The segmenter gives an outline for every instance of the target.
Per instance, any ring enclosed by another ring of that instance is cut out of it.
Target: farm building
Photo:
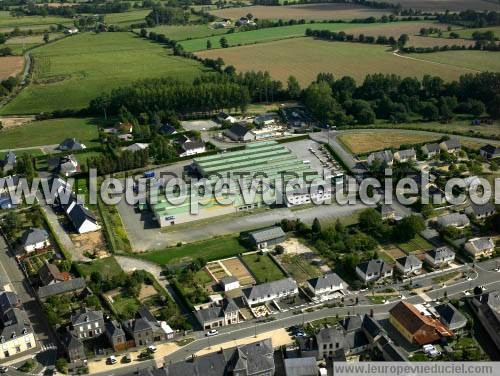
[[[258,126],[266,126],[275,124],[277,116],[276,114],[272,113],[267,113],[256,116],[253,122]]]
[[[179,204],[172,204],[166,198],[173,190],[161,187],[149,205],[160,227],[189,222],[194,220],[208,218],[267,206],[264,193],[256,192],[254,196],[245,200],[240,187],[251,190],[252,176],[257,178],[265,174],[269,182],[280,184],[277,188],[272,189],[267,194],[272,196],[273,203],[289,206],[309,203],[313,200],[320,202],[331,198],[331,191],[327,187],[321,189],[326,182],[321,179],[317,171],[313,170],[311,166],[298,159],[289,149],[273,141],[251,143],[241,150],[194,158],[192,166],[192,170],[200,177],[208,180],[215,188],[220,176],[234,178],[236,185],[227,194],[228,199],[226,203],[220,203],[212,196],[206,203],[200,204],[198,213],[191,213],[191,203],[189,199]],[[293,189],[285,190],[286,182],[298,176],[303,177],[306,186],[318,189],[311,193]],[[243,179],[239,179],[237,173],[244,172],[251,175]],[[189,197],[193,185],[188,185],[186,193]],[[196,187],[202,184],[200,181]]]
[[[480,155],[485,158],[487,159],[491,159],[498,158],[500,155],[500,148],[488,144],[480,148]]]
[[[261,230],[252,232],[249,234],[251,243],[258,248],[261,249],[267,248],[281,243],[285,240],[285,234],[281,227],[277,226],[272,227]]]
[[[235,123],[237,120],[237,119],[224,112],[220,112],[217,116],[217,120],[222,123],[223,122]]]
[[[253,141],[256,139],[255,134],[245,125],[241,123],[236,123],[224,132],[224,134],[232,140],[235,141],[240,141],[244,142]]]

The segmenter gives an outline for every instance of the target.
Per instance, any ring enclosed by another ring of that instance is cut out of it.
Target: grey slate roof
[[[110,338],[111,337],[125,336],[125,333],[121,326],[117,321],[113,320],[109,321],[106,321],[105,324],[106,332]]]
[[[78,277],[79,278],[69,279],[69,280],[51,284],[49,285],[43,286],[38,289],[38,294],[41,299],[44,299],[53,296],[71,292],[84,289],[86,285],[85,279]]]
[[[79,229],[83,223],[87,220],[88,220],[94,223],[98,223],[93,213],[91,212],[82,205],[78,205],[73,206],[75,207],[70,211],[69,216],[70,219],[76,229]]]
[[[374,338],[378,336],[379,334],[383,333],[383,330],[381,326],[378,322],[378,321],[368,315],[364,315],[363,320],[362,326],[371,337]]]
[[[309,284],[315,289],[322,289],[327,288],[331,286],[336,286],[345,284],[343,280],[335,273],[329,273],[322,276],[308,280]]]
[[[458,311],[451,303],[441,304],[442,305],[435,306],[435,310],[439,313],[440,317],[440,321],[452,330],[461,327],[465,326],[467,321],[464,315]]]
[[[159,133],[166,135],[171,135],[177,133],[177,130],[171,125],[167,123],[167,124],[162,125],[159,129]]]
[[[232,276],[228,276],[220,279],[219,282],[225,285],[236,282],[239,280],[236,277]]]
[[[286,236],[285,235],[285,234],[281,227],[277,226],[273,226],[262,230],[255,231],[250,233],[250,237],[256,242],[254,243],[262,243],[271,240]]]
[[[489,158],[493,158],[496,157],[500,155],[500,148],[494,146],[490,144],[488,144],[480,148],[480,150],[486,153],[487,153]]]
[[[388,361],[407,361],[408,359],[406,355],[392,342],[388,342],[383,346],[383,350],[382,350],[384,355]]]
[[[469,241],[474,247],[477,251],[481,251],[489,249],[494,247],[495,245],[491,238],[485,237],[480,237],[482,238],[478,238],[470,239]]]
[[[347,332],[345,336],[344,343],[344,348],[355,349],[357,349],[361,347],[366,346],[370,343],[369,342],[366,336],[362,330],[354,330],[356,331]]]
[[[229,129],[229,131],[238,137],[243,137],[250,131],[244,124],[240,123],[234,123]]]
[[[422,263],[418,258],[413,255],[409,254],[411,255],[406,256],[396,259],[397,263],[404,267],[404,269],[413,268],[417,267],[422,265]]]
[[[57,149],[61,150],[70,151],[83,150],[84,148],[83,146],[77,139],[73,138],[69,138],[60,143]]]
[[[49,235],[45,229],[35,228],[31,228],[27,230],[26,230],[22,236],[20,241],[22,246],[24,247],[33,245],[46,241],[49,237]]]
[[[448,258],[455,255],[455,251],[454,253],[448,246],[444,246],[431,250],[430,250],[426,253],[428,254],[434,259],[438,261],[441,260]]]
[[[316,376],[318,373],[318,368],[316,363],[316,359],[313,357],[307,357],[303,358],[294,358],[284,359],[284,363],[285,371],[286,376]]]
[[[200,323],[205,323],[213,321],[224,317],[224,315],[227,311],[227,313],[238,311],[239,309],[233,299],[229,298],[223,299],[222,304],[217,306],[213,306],[208,308],[195,311],[195,315]]]
[[[416,155],[415,149],[412,148],[410,149],[401,150],[397,151],[397,155],[398,154],[401,159],[402,157],[402,159],[415,157]]]
[[[449,149],[456,149],[460,148],[460,141],[457,139],[459,138],[452,138],[443,142],[447,147]]]
[[[475,203],[471,201],[470,204],[470,208],[474,214],[475,216],[479,216],[486,215],[492,213],[496,211],[495,205],[493,203],[489,202],[486,203],[481,205],[479,204],[475,204]]]
[[[205,146],[204,142],[201,140],[188,140],[182,144],[182,149],[186,151],[193,150],[197,149],[202,148]]]
[[[286,278],[280,280],[274,281],[253,286],[249,288],[243,290],[243,293],[248,300],[261,298],[265,297],[269,295],[279,294],[281,292],[287,292],[296,289],[297,285],[296,281],[291,278]]]
[[[95,311],[84,307],[79,310],[74,312],[71,316],[71,323],[74,325],[101,320],[103,319],[103,313],[100,311]]]
[[[12,151],[10,150],[5,154],[4,159],[4,167],[7,166],[11,166],[15,165],[16,161],[17,158],[15,153]]]
[[[347,316],[341,323],[342,327],[348,332],[356,330],[359,330],[362,326],[363,321],[361,317],[362,316],[356,315],[352,316]]]
[[[32,328],[29,320],[25,311],[21,309],[17,308],[9,308],[4,314],[2,318],[3,326],[0,332],[0,337],[3,337],[6,341],[11,339],[15,337],[21,337],[25,334],[32,332]]]
[[[430,144],[426,144],[422,147],[424,148],[428,151],[426,152],[439,152],[440,150],[440,148],[438,143],[428,143]]]
[[[465,214],[457,213],[452,213],[444,215],[443,215],[437,218],[437,222],[441,227],[454,226],[465,226],[470,224],[470,222],[468,218]]]
[[[15,292],[7,291],[0,291],[0,315],[4,315],[2,314],[8,310],[8,309],[13,308],[19,304],[19,299],[16,293]]]
[[[374,160],[380,160],[381,162],[390,163],[393,159],[393,155],[392,151],[388,150],[383,150],[385,151],[381,151],[375,152],[370,154],[369,158],[371,158]]]
[[[384,273],[388,271],[393,268],[388,264],[382,260],[378,259],[374,259],[376,260],[370,260],[362,263],[357,266],[358,268],[366,274],[383,273]]]

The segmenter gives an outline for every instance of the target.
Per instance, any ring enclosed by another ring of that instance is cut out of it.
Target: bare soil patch
[[[141,286],[141,287],[138,298],[142,302],[147,299],[158,294],[156,290],[152,285],[148,285],[143,283]]]
[[[88,252],[100,257],[100,255],[105,254],[107,255],[106,245],[104,237],[102,231],[97,231],[83,234],[71,234],[71,238],[75,246],[83,253]]]
[[[22,72],[24,65],[24,57],[20,56],[6,56],[4,57],[0,57],[0,80],[4,80],[12,76],[16,76],[18,74]]]
[[[406,254],[400,249],[396,247],[392,247],[394,248],[384,249],[385,254],[386,253],[395,260],[395,259],[406,256]]]
[[[237,258],[228,259],[221,261],[226,269],[230,272],[232,276],[236,277],[239,281],[241,286],[249,285],[251,284],[255,284],[255,280],[250,273],[243,263]]]
[[[236,8],[230,8],[211,11],[210,13],[222,18],[236,19],[245,16],[250,12],[255,18],[262,19],[304,19],[308,20],[349,19],[375,17],[379,17],[384,14],[388,14],[389,10],[367,8],[350,4],[304,4],[302,5],[280,6],[255,6]]]
[[[5,117],[0,117],[0,121],[5,129],[9,128],[23,125],[31,122],[35,120],[35,116],[14,117],[4,116]]]

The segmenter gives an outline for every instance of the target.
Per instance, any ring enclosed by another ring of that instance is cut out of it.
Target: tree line
[[[115,0],[111,2],[105,2],[79,3],[71,6],[51,7],[47,4],[42,5],[30,2],[26,5],[10,9],[11,15],[15,17],[30,16],[41,16],[45,17],[49,15],[70,18],[74,17],[80,13],[96,14],[121,13],[130,10],[130,3],[118,0]]]

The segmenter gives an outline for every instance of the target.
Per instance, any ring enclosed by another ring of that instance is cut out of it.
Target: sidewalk
[[[122,358],[126,352],[119,355],[116,355],[117,363],[113,365],[106,364],[107,358],[103,358],[96,360],[89,360],[88,363],[89,374],[99,373],[104,372],[111,372],[118,369],[125,367],[131,367],[135,364],[141,363],[142,361],[138,359],[139,354],[145,350],[141,350],[139,351],[134,351],[129,353],[132,359],[132,363],[121,363]],[[163,358],[171,353],[177,351],[180,347],[176,344],[171,342],[156,345],[157,351],[153,355],[157,365],[163,365]]]

